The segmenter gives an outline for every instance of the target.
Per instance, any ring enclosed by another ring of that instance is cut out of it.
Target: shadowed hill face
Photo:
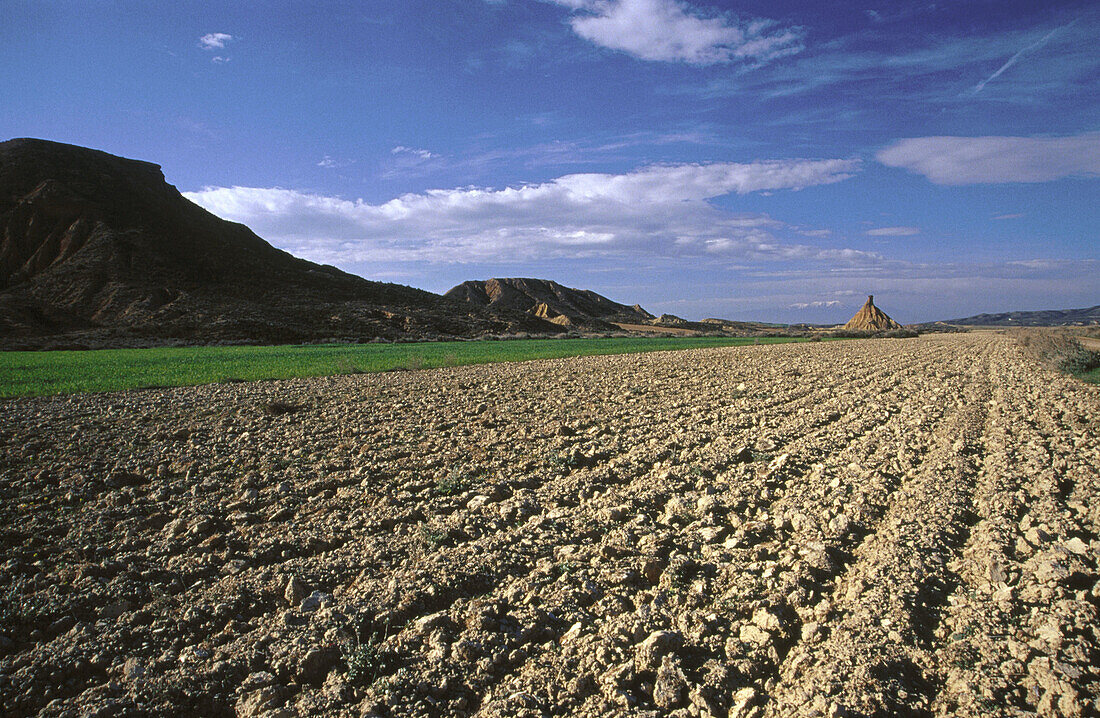
[[[0,143],[0,342],[11,346],[10,338],[90,331],[108,335],[191,341],[234,340],[260,342],[305,341],[326,338],[417,337],[515,331],[545,331],[554,328],[529,316],[501,316],[409,287],[369,281],[331,267],[314,264],[272,247],[245,226],[220,219],[182,197],[154,164],[117,157],[103,152],[43,140],[19,139]]]
[[[532,314],[558,323],[570,325],[592,325],[611,322],[646,323],[655,318],[639,306],[629,306],[615,302],[592,291],[568,288],[549,280],[529,278],[494,278],[483,281],[468,281],[449,290],[444,296],[500,311],[517,311]]]
[[[945,320],[947,324],[983,326],[1051,326],[1100,324],[1100,305],[1086,308],[1057,310],[1018,311],[999,313],[988,313],[959,319]]]

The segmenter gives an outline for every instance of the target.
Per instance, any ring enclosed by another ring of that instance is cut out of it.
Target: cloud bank
[[[902,226],[896,226],[892,227],[884,227],[872,229],[865,232],[869,236],[913,236],[920,233],[920,229],[916,227]]]
[[[549,0],[577,12],[570,20],[571,27],[577,35],[599,46],[626,53],[643,60],[708,65],[738,61],[760,64],[802,51],[803,34],[801,28],[781,26],[772,20],[753,19],[746,22],[726,15],[706,15],[686,3],[675,0]]]
[[[953,185],[983,183],[1044,182],[1071,176],[1092,176],[1100,174],[1100,132],[1091,132],[1069,137],[952,137],[948,136],[903,139],[876,153],[878,161],[888,166],[906,169],[924,176],[936,184]]]
[[[830,308],[840,307],[843,304],[838,300],[813,300],[815,301],[803,302],[796,302],[788,305],[789,308],[798,309],[807,309]]]
[[[858,160],[769,160],[751,163],[686,164],[649,166],[624,174],[569,174],[544,183],[497,189],[473,188],[442,189],[404,195],[378,205],[280,188],[211,187],[184,195],[220,217],[245,223],[277,245],[314,260],[335,263],[374,261],[422,261],[447,263],[600,256],[698,256],[861,260],[874,257],[864,252],[785,242],[775,235],[786,226],[766,216],[737,214],[716,208],[708,200],[726,195],[763,191],[794,190],[842,181],[858,170]]]

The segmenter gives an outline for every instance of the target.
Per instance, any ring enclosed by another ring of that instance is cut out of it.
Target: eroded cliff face
[[[467,281],[449,290],[444,296],[499,311],[519,311],[571,326],[586,326],[603,325],[609,328],[611,323],[645,324],[655,318],[638,305],[630,306],[615,302],[593,291],[569,288],[550,280],[531,278],[493,278],[485,281]]]
[[[522,313],[493,312],[406,286],[375,282],[297,258],[268,244],[245,226],[220,219],[184,198],[164,177],[158,165],[117,157],[95,150],[41,140],[21,139],[0,143],[0,317],[0,343],[31,344],[56,334],[90,333],[108,343],[128,337],[154,343],[160,340],[278,342],[341,338],[471,336],[519,331],[557,331],[554,326]]]

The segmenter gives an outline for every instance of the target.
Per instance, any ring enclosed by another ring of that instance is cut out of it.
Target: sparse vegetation
[[[374,683],[385,670],[387,666],[387,660],[380,648],[380,644],[384,641],[388,632],[388,628],[385,635],[380,636],[374,632],[364,640],[357,636],[352,640],[346,641],[340,645],[341,654],[346,667],[346,681],[353,686],[366,687]]]
[[[267,402],[262,406],[265,413],[273,416],[294,413],[302,408],[299,404],[277,400]]]
[[[456,467],[446,476],[439,480],[436,484],[436,491],[439,495],[446,496],[451,496],[463,493],[472,487],[475,483],[475,478],[463,470]]]
[[[1018,336],[1019,342],[1030,350],[1035,356],[1048,365],[1062,372],[1073,375],[1092,382],[1100,381],[1100,353],[1084,346],[1076,333],[1063,329],[1038,329],[1021,331]]]
[[[281,346],[238,346],[34,352],[0,352],[0,397],[28,396],[163,387],[404,370],[569,357],[805,341],[788,337],[760,338],[674,337],[492,340],[385,344],[293,345]]]

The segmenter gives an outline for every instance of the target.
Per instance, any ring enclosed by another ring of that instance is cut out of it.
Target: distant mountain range
[[[1087,325],[1100,323],[1100,305],[1087,308],[1055,310],[1020,311],[997,313],[984,313],[965,318],[945,320],[941,322],[931,322],[912,326],[921,327],[931,327],[937,324],[963,326],[1018,326],[1022,327]]]
[[[220,219],[184,198],[164,177],[159,166],[80,147],[36,139],[0,141],[0,349],[123,346],[175,343],[280,343],[454,338],[517,333],[556,335],[565,331],[758,335],[786,331],[782,325],[714,319],[693,322],[668,314],[656,317],[637,305],[621,304],[589,290],[568,288],[546,279],[499,278],[461,283],[442,296],[407,286],[370,281],[329,266],[312,263],[276,249],[242,225]],[[1036,326],[1100,322],[1100,306],[1088,309],[990,314],[918,326],[940,328],[950,325]]]

